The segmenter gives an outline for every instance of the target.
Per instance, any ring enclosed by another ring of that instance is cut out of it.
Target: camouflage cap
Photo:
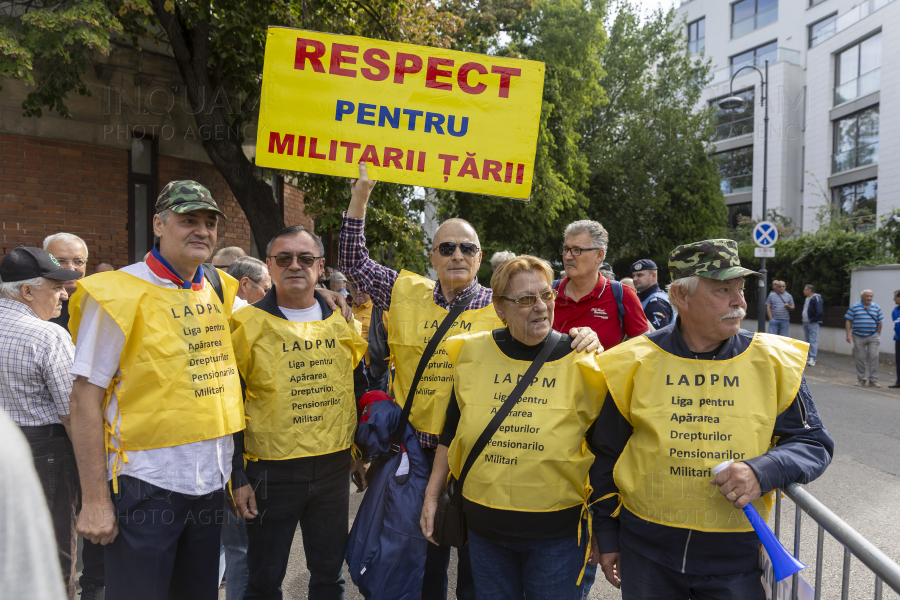
[[[713,239],[679,246],[670,253],[668,265],[672,280],[696,275],[710,279],[723,281],[751,275],[761,274],[741,267],[738,252],[738,246],[735,241],[727,239]]]
[[[227,219],[226,215],[219,209],[216,202],[207,188],[196,181],[190,180],[170,181],[162,190],[158,196],[156,204],[156,213],[169,209],[178,213],[183,213],[195,210],[210,210],[215,212]]]

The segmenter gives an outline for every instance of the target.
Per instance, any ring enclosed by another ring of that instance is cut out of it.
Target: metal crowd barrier
[[[794,524],[794,542],[793,555],[800,559],[801,510],[818,524],[815,577],[815,600],[820,600],[822,592],[822,573],[824,538],[825,531],[844,546],[841,600],[848,600],[849,596],[851,554],[856,556],[875,576],[874,600],[881,600],[883,583],[900,594],[900,566],[892,560],[859,533],[842,520],[798,484],[792,482],[782,490],[796,505]],[[776,493],[775,520],[775,536],[780,538],[781,526],[781,495]],[[797,600],[799,589],[798,574],[793,574],[791,600]],[[775,584],[772,591],[772,600],[778,600],[778,588]]]

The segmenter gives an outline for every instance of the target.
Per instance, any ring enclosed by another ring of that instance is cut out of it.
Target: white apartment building
[[[881,216],[900,206],[900,169],[883,168],[888,165],[900,166],[900,0],[744,0],[685,0],[676,11],[686,17],[690,50],[712,59],[713,79],[703,94],[701,106],[715,106],[730,93],[731,76],[747,65],[754,65],[764,72],[768,60],[769,114],[767,208],[790,218],[806,232],[815,228],[817,215],[827,202],[858,219],[859,227],[870,228]],[[746,98],[743,109],[716,111],[716,134],[710,152],[718,161],[731,225],[739,214],[762,217],[764,145],[764,107],[760,105],[761,77],[755,70],[746,67],[734,80],[733,94]]]

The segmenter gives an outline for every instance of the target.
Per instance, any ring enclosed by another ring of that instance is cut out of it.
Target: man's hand
[[[578,352],[588,351],[594,351],[598,354],[605,350],[600,343],[597,334],[589,327],[573,328],[569,331],[569,335],[575,338],[570,346]]]
[[[846,336],[846,339],[847,343],[851,343],[852,345],[852,339],[851,334],[848,333]]]
[[[238,518],[248,520],[255,518],[258,514],[254,491],[252,485],[248,484],[239,488],[233,490],[234,500],[226,495],[228,503],[234,515]]]
[[[596,536],[591,536],[591,550],[590,555],[588,561],[589,564],[595,565],[599,563],[600,557],[599,549],[597,540]]]
[[[351,474],[355,473],[359,473],[359,485],[362,486],[358,489],[358,493],[364,491],[368,486],[368,482],[366,476],[371,463],[361,458],[357,459],[354,458],[351,464]]]
[[[430,495],[426,494],[420,519],[420,526],[424,536],[431,544],[438,545],[433,537],[435,517],[438,506],[438,498]]]
[[[360,175],[358,179],[351,179],[351,200],[347,210],[347,216],[355,218],[364,218],[368,199],[376,183],[368,177],[366,163],[360,161],[359,166]]]
[[[111,499],[107,497],[97,501],[83,504],[77,520],[76,531],[85,538],[96,544],[106,545],[112,543],[119,533],[115,515],[115,510]]]
[[[327,304],[333,311],[337,310],[340,306],[340,312],[347,322],[350,322],[353,317],[352,309],[342,294],[330,290],[318,289],[317,291],[321,293]]]
[[[719,486],[719,490],[737,509],[742,509],[751,502],[761,496],[761,488],[754,472],[745,462],[735,462],[709,482]]]
[[[613,553],[605,553],[599,555],[599,567],[603,572],[606,577],[607,581],[617,589],[621,588],[621,575],[620,560],[621,552],[615,552]]]

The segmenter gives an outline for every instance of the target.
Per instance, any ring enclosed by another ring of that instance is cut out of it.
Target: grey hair
[[[869,289],[866,289],[861,292],[861,296],[867,293],[869,293],[873,295],[874,297],[874,293],[873,291]]]
[[[227,269],[227,274],[231,276],[239,282],[246,276],[258,285],[267,273],[267,269],[266,264],[262,261],[253,257],[246,256],[235,259]]]
[[[494,253],[490,259],[490,263],[493,270],[495,270],[503,263],[516,257],[515,253],[507,250],[503,250]]]
[[[247,256],[246,252],[240,247],[236,246],[228,246],[230,247],[225,247],[218,250],[214,253],[212,258],[213,264],[225,264],[225,261],[231,261],[227,264],[231,264],[240,258]]]
[[[590,220],[581,220],[570,223],[564,231],[564,239],[587,232],[591,237],[593,246],[606,250],[608,247],[609,236],[607,230],[599,222]]]
[[[670,300],[678,310],[682,310],[682,306],[679,305],[674,294],[672,292],[674,287],[680,287],[686,296],[693,296],[696,292],[700,278],[698,275],[694,275],[686,277],[680,278],[673,281],[666,287]]]
[[[22,287],[29,285],[36,288],[41,288],[45,281],[45,278],[40,277],[30,279],[12,282],[0,282],[0,297],[11,299],[18,298],[21,294]]]
[[[161,220],[164,224],[167,224],[169,217],[172,213],[173,211],[170,209],[166,209],[158,213],[158,215]]]
[[[85,257],[88,257],[88,247],[85,241],[80,237],[74,234],[66,232],[60,232],[46,237],[43,241],[43,249],[46,250],[51,243],[58,241],[64,243],[78,242],[82,245],[85,251]]]
[[[336,282],[347,282],[348,280],[344,274],[337,270],[333,270],[329,281]]]
[[[279,231],[275,235],[268,243],[266,249],[266,254],[267,256],[271,255],[271,250],[276,240],[282,237],[297,235],[304,233],[310,236],[314,241],[316,245],[317,251],[320,257],[324,257],[325,253],[324,245],[321,239],[314,233],[310,230],[300,225],[295,225],[286,227]]]

